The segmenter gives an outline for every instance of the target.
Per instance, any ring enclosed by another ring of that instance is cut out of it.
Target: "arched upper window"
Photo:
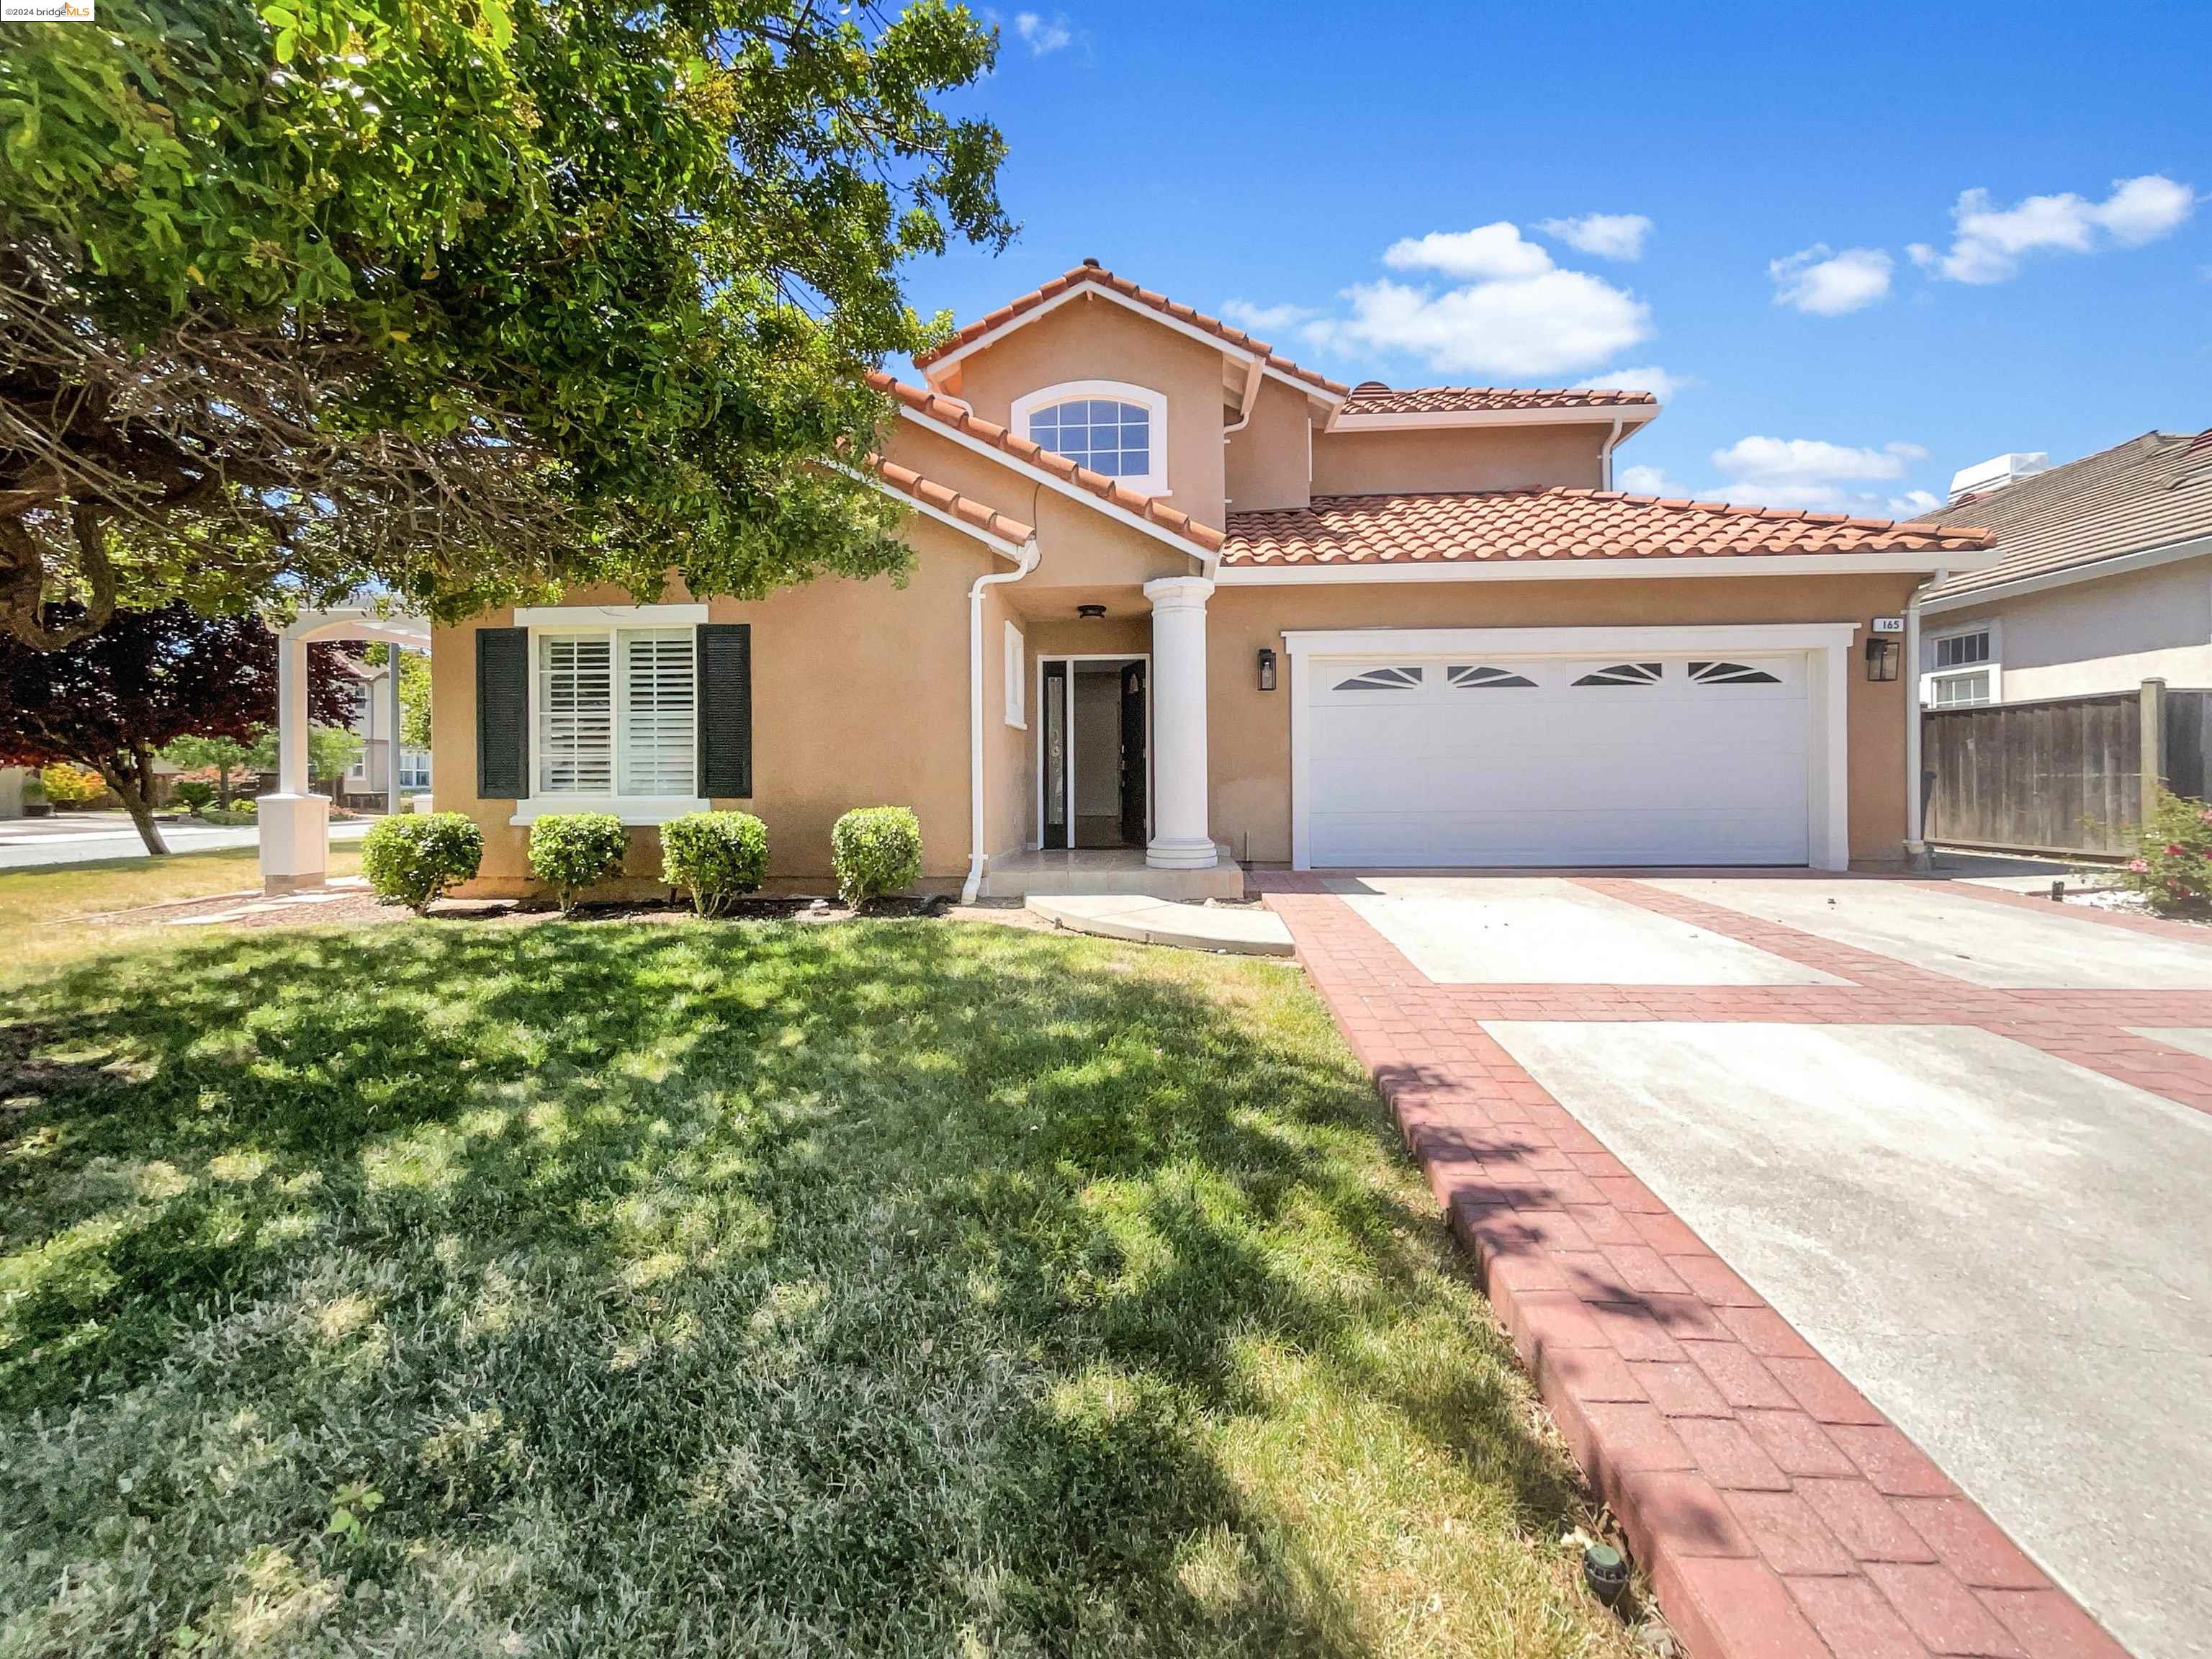
[[[1168,494],[1165,459],[1167,399],[1161,394],[1132,384],[1089,380],[1049,386],[1013,400],[1012,428],[1043,447],[1060,453],[1096,472],[1121,480],[1132,488],[1151,495]]]

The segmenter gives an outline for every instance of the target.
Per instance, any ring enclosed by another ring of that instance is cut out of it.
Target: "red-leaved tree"
[[[0,764],[43,765],[63,760],[96,769],[121,799],[150,854],[168,851],[152,814],[155,750],[182,735],[246,738],[276,718],[278,657],[276,638],[264,623],[252,616],[210,617],[176,604],[156,611],[117,611],[103,627],[59,650],[42,651],[0,632]],[[355,691],[333,676],[310,675],[310,719],[344,725],[353,715]]]

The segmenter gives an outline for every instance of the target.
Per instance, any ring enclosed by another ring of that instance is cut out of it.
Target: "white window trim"
[[[1057,384],[1025,393],[1013,400],[1010,412],[1012,430],[1028,439],[1030,416],[1040,410],[1077,398],[1109,398],[1141,405],[1149,412],[1151,471],[1141,476],[1124,476],[1116,481],[1149,495],[1165,496],[1170,494],[1167,473],[1168,405],[1165,395],[1139,385],[1104,380],[1084,380]]]
[[[2000,705],[2003,700],[2002,652],[2002,627],[2001,619],[1992,617],[1923,632],[1918,696],[1924,708],[1937,708],[1934,692],[1937,683],[1965,675],[1987,672],[1990,695],[1985,702],[1976,704],[1952,704],[1948,707],[1984,707]],[[1937,641],[1986,632],[1990,637],[1990,653],[1987,660],[1937,670],[1935,666]]]
[[[1024,635],[1012,620],[1005,622],[1002,640],[1002,672],[1004,681],[1004,725],[1018,730],[1026,730],[1026,659]]]
[[[1310,871],[1308,702],[1315,676],[1336,663],[1437,659],[1490,662],[1502,658],[1606,656],[1624,661],[1708,652],[1738,661],[1759,655],[1801,655],[1806,663],[1808,731],[1808,848],[1809,868],[1840,871],[1849,868],[1849,697],[1856,622],[1818,623],[1486,629],[1386,629],[1285,631],[1291,727],[1292,869]]]
[[[539,772],[540,711],[538,706],[538,641],[541,635],[570,634],[612,636],[621,630],[693,627],[709,620],[706,605],[653,605],[520,607],[514,611],[514,624],[529,629],[529,670],[532,691],[529,722],[528,781],[534,793],[518,802],[509,824],[524,827],[545,816],[605,811],[631,825],[656,825],[684,814],[709,810],[712,803],[703,796],[678,797],[611,794],[550,794],[535,793]]]

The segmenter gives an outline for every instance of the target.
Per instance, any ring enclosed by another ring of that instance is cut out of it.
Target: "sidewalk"
[[[55,814],[43,817],[0,820],[0,869],[27,868],[148,856],[139,834],[126,813],[118,810]],[[196,823],[181,817],[161,823],[162,836],[173,854],[258,846],[258,826],[226,827]],[[332,843],[349,842],[364,834],[371,818],[331,823],[329,834]]]

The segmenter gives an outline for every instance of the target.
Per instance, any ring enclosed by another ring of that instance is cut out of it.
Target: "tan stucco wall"
[[[957,393],[981,417],[1008,426],[1014,398],[1054,385],[1080,380],[1106,380],[1133,384],[1161,393],[1168,399],[1167,495],[1175,507],[1206,524],[1219,526],[1224,508],[1223,353],[1092,294],[1063,304],[961,362]]]
[[[918,553],[907,585],[831,578],[781,591],[761,602],[711,601],[710,620],[751,623],[755,795],[713,802],[760,815],[769,831],[771,890],[829,890],[830,825],[849,807],[890,803],[914,807],[923,826],[925,884],[955,887],[966,872],[969,842],[967,586],[987,568],[1012,568],[972,539],[927,520],[915,519],[908,535]],[[434,635],[434,797],[440,809],[468,812],[485,834],[486,858],[471,895],[507,896],[527,891],[526,829],[510,823],[515,803],[476,799],[474,629],[509,624],[513,613],[500,611]],[[627,873],[635,891],[656,888],[659,866],[655,831],[634,830]],[[626,592],[573,592],[571,603],[629,604]],[[999,643],[993,636],[985,653],[988,676]]]
[[[2173,688],[2212,688],[2212,556],[2092,581],[2078,582],[1992,605],[1925,615],[1923,638],[1993,619],[2001,623],[2002,700],[2008,702],[2130,690],[2147,678],[2163,678]],[[1932,646],[1923,646],[1923,666],[1932,666]]]
[[[1228,436],[1225,459],[1228,510],[1234,512],[1305,507],[1309,503],[1310,401],[1303,394],[1273,380],[1263,380],[1249,422]]]
[[[986,589],[986,658],[985,753],[987,855],[994,859],[1018,850],[1029,838],[1029,801],[1034,787],[1032,754],[1038,715],[1036,706],[1034,623],[1012,608],[1003,584]],[[1021,671],[1024,687],[1023,724],[1018,727],[1006,722],[1004,628],[1010,619],[1025,635]]]
[[[1509,428],[1416,428],[1376,432],[1316,432],[1314,438],[1312,493],[1317,495],[1597,486],[1601,480],[1601,452],[1612,428],[1607,424]]]
[[[1871,617],[1900,613],[1916,579],[1908,575],[1834,578],[1619,580],[1218,587],[1207,606],[1211,831],[1241,859],[1279,864],[1291,859],[1291,677],[1285,659],[1273,693],[1257,690],[1256,652],[1264,646],[1283,653],[1286,629],[1435,627],[1622,626],[1697,623],[1854,622],[1863,630]],[[1847,706],[1850,785],[1850,842],[1853,860],[1880,863],[1900,860],[1905,828],[1904,741],[1908,679],[1869,684],[1854,647]]]

